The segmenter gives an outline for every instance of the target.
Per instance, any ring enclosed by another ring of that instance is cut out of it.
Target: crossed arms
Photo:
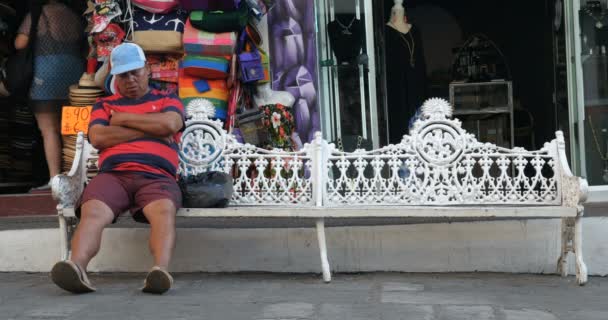
[[[113,112],[108,126],[100,125],[93,125],[89,130],[89,140],[96,149],[101,150],[132,140],[146,137],[150,137],[165,141],[170,142],[173,136],[182,129],[183,123],[181,115],[176,112],[170,111],[169,112],[159,113],[138,114],[121,112]]]

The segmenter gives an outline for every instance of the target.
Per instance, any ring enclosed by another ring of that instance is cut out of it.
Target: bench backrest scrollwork
[[[409,135],[404,136],[401,143],[370,151],[359,150],[352,153],[340,152],[332,146],[330,150],[325,205],[340,206],[357,204],[366,205],[497,205],[504,204],[523,205],[559,205],[561,201],[561,180],[558,157],[555,141],[536,151],[528,151],[521,148],[507,149],[488,143],[481,143],[463,129],[458,119],[452,119],[452,109],[448,102],[441,99],[429,99],[421,109],[421,116],[414,124]]]
[[[219,170],[232,174],[235,179],[235,195],[232,203],[241,205],[346,206],[356,205],[373,206],[398,205],[560,205],[562,201],[562,176],[567,162],[560,158],[557,139],[536,151],[528,151],[521,148],[508,149],[477,141],[474,136],[463,129],[458,119],[452,119],[452,107],[443,99],[430,99],[422,106],[420,118],[414,123],[409,135],[405,135],[401,143],[370,151],[358,150],[348,153],[337,150],[335,146],[322,139],[319,132],[316,139],[297,152],[261,149],[251,145],[239,143],[222,129],[221,122],[211,121],[202,113],[191,113],[182,141],[180,156],[182,173],[194,174],[208,170]]]

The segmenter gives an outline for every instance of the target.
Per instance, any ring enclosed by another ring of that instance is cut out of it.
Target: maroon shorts
[[[182,197],[180,188],[175,180],[167,177],[149,177],[142,174],[130,172],[110,172],[99,174],[90,181],[76,205],[76,216],[80,218],[80,206],[90,200],[98,200],[104,203],[113,211],[115,219],[122,213],[129,210],[135,220],[139,222],[148,222],[143,213],[143,208],[154,201],[165,199],[171,200],[177,209],[181,208],[182,201]]]

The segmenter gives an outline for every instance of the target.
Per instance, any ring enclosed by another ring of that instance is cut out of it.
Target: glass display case
[[[482,142],[489,142],[494,143],[499,146],[510,148],[514,146],[513,94],[512,86],[512,82],[500,80],[496,81],[472,83],[460,82],[452,82],[449,87],[450,98],[450,102],[454,108],[454,117],[459,118],[463,123],[463,127],[469,132],[475,134],[478,140]]]
[[[583,138],[580,144],[581,154],[581,166],[584,175],[592,186],[604,185],[608,184],[608,56],[607,52],[608,44],[608,11],[604,2],[596,1],[581,1],[577,9],[580,32],[578,47],[580,51],[578,60],[580,64],[579,75],[582,79],[579,84],[579,104],[580,108],[579,117],[583,120],[581,124]]]
[[[315,0],[318,27],[317,42],[319,60],[320,96],[321,116],[324,138],[339,145],[343,145],[345,150],[359,147],[367,149],[380,146],[379,127],[379,111],[377,105],[376,67],[372,1],[360,0]],[[355,145],[350,145],[349,141],[360,141]]]

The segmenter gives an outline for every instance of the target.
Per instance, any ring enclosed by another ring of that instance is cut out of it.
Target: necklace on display
[[[338,24],[342,29],[342,34],[347,35],[352,35],[352,33],[350,30],[353,24],[356,19],[356,16],[354,16],[348,26],[346,26],[340,22],[340,20],[336,18],[336,21]]]
[[[600,156],[600,157],[604,162],[604,166],[602,178],[605,182],[608,182],[608,147],[605,155],[602,154],[602,150],[599,143],[597,134],[595,130],[595,128],[592,121],[592,119],[589,115],[589,122],[592,133],[597,151]]]
[[[585,8],[585,13],[586,11],[587,15],[591,17],[596,21],[595,26],[597,29],[601,29],[605,26],[604,25],[603,21],[606,14],[606,12],[602,9],[600,13],[600,16],[598,17],[592,12],[590,8],[586,7],[588,8]]]
[[[408,32],[409,35],[411,39],[411,46],[410,43],[404,35],[400,32],[399,33],[399,34],[403,41],[407,46],[407,48],[410,54],[410,64],[413,69],[415,66],[415,59],[414,55],[415,51],[415,42],[413,37],[411,34],[411,32]]]

